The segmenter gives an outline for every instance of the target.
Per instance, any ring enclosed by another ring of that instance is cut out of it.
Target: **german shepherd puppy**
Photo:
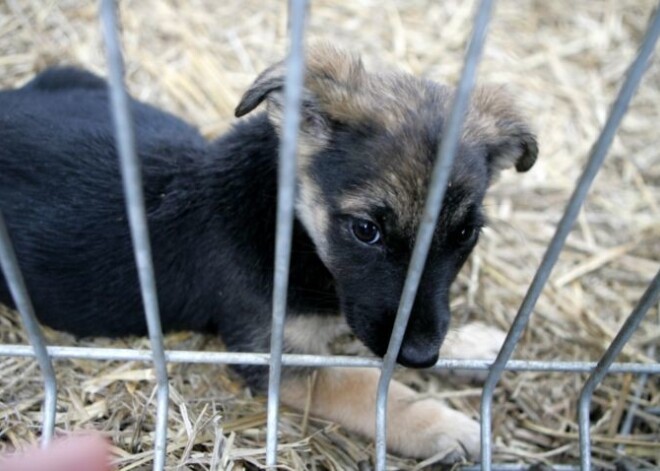
[[[287,352],[322,353],[344,319],[356,337],[380,357],[386,351],[425,199],[429,179],[453,92],[451,88],[398,72],[368,73],[358,57],[321,45],[307,54],[299,147],[296,209],[285,342]],[[0,201],[38,317],[43,324],[83,337],[145,335],[146,328],[126,213],[106,87],[103,79],[72,67],[45,70],[21,89],[0,92]],[[130,106],[135,125],[137,151],[142,164],[145,198],[164,331],[191,330],[220,334],[230,350],[266,352],[269,348],[279,136],[283,110],[284,64],[279,62],[263,72],[246,92],[235,110],[239,118],[266,102],[266,111],[240,121],[221,138],[207,143],[193,127],[174,116],[132,99]],[[501,90],[482,88],[473,95],[441,214],[398,360],[403,365],[422,369],[435,363],[450,320],[449,287],[477,241],[483,223],[482,202],[487,188],[501,169],[512,167],[523,173],[533,165],[538,154],[535,137]],[[394,381],[390,389],[388,446],[397,453],[424,458],[454,448],[446,459],[479,458],[479,427],[474,420],[431,399],[415,401],[415,392]],[[378,371],[364,369],[324,369],[318,372],[311,396],[311,412],[369,436],[374,434],[374,402]],[[302,369],[294,369],[283,376],[282,402],[300,409],[307,403],[307,381]],[[267,383],[267,368],[241,365],[237,368],[252,388],[263,391]],[[0,302],[13,305],[4,278],[0,278]]]

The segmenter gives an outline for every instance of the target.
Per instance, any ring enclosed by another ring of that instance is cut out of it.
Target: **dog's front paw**
[[[480,454],[480,424],[466,415],[450,408],[432,399],[426,399],[413,402],[403,413],[406,419],[399,419],[396,430],[389,434],[389,446],[402,454],[422,459],[436,458],[438,462],[448,464],[466,460],[478,462]]]
[[[480,455],[480,427],[479,423],[460,412],[447,408],[443,412],[443,425],[434,427],[430,431],[434,436],[435,445],[437,450],[432,456],[444,453],[444,457],[438,461],[444,463],[453,463],[465,460],[472,461],[479,461]]]
[[[455,331],[449,333],[440,351],[440,356],[444,358],[451,358],[475,360],[494,360],[499,352],[503,344],[506,337],[506,333],[498,328],[487,325],[481,322],[474,322],[461,327]],[[471,379],[484,380],[488,371],[465,370],[456,370],[451,373]]]
[[[475,359],[494,359],[497,355],[503,344],[506,337],[506,333],[498,328],[490,326],[481,322],[474,322],[461,327],[456,331],[448,334],[447,339],[440,351],[440,355],[446,358]]]

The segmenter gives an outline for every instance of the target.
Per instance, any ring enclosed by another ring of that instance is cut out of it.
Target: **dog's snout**
[[[429,348],[429,346],[413,342],[404,342],[399,353],[397,361],[403,366],[411,368],[427,368],[434,365],[437,361],[439,356],[439,348]]]
[[[398,356],[398,362],[403,366],[415,368],[427,368],[434,365],[438,361],[440,347],[447,331],[449,320],[449,308],[444,301],[431,298],[431,302],[421,303],[419,308],[413,310],[410,321],[406,329],[401,349]]]

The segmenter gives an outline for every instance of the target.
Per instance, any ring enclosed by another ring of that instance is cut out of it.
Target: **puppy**
[[[344,323],[376,356],[386,351],[426,195],[429,178],[454,90],[401,72],[369,73],[358,58],[327,46],[317,46],[307,54],[299,145],[296,208],[284,350],[299,353],[323,353]],[[37,314],[43,324],[81,336],[145,335],[146,329],[127,221],[105,82],[89,73],[69,67],[45,71],[19,90],[0,92],[0,201]],[[246,92],[235,110],[238,117],[249,114],[265,101],[267,112],[253,113],[214,142],[206,142],[195,129],[174,116],[132,99],[130,107],[135,126],[137,151],[142,165],[145,197],[163,329],[219,333],[230,350],[266,352],[269,346],[277,184],[277,159],[283,108],[284,64],[279,62],[263,72]],[[523,173],[534,164],[538,152],[535,138],[502,91],[484,88],[474,91],[441,214],[397,362],[418,369],[435,364],[450,321],[449,287],[477,241],[483,222],[482,203],[486,189],[501,170],[512,167]],[[417,400],[413,391],[395,381],[390,388],[388,445],[391,451],[423,459],[448,449],[447,460],[479,457],[479,427],[472,419],[431,399]],[[311,392],[311,412],[368,436],[374,436],[374,403],[378,372],[366,369],[321,369]],[[307,369],[289,369],[283,377],[282,402],[301,410],[308,400]],[[266,367],[237,366],[249,385],[259,392],[267,386]],[[0,278],[0,302],[13,305],[4,279]]]

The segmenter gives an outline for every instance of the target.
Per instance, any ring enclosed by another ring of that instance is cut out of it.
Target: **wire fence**
[[[432,175],[429,191],[388,349],[384,358],[283,354],[283,335],[294,210],[296,153],[304,70],[304,41],[307,0],[291,0],[289,23],[290,46],[286,66],[284,117],[280,154],[271,348],[270,354],[225,352],[164,351],[139,162],[136,153],[127,93],[123,81],[123,68],[115,0],[101,0],[100,18],[107,54],[111,109],[120,161],[134,251],[151,344],[150,352],[125,349],[46,346],[35,316],[3,218],[0,213],[0,262],[6,280],[32,345],[0,345],[0,356],[36,356],[44,379],[45,393],[41,444],[46,447],[54,434],[57,388],[52,360],[61,358],[99,360],[139,360],[152,362],[156,373],[157,403],[153,470],[162,471],[165,466],[169,396],[167,362],[261,365],[269,365],[267,441],[267,467],[275,466],[277,459],[277,435],[281,366],[341,367],[373,367],[381,370],[376,401],[376,471],[384,471],[386,467],[386,417],[388,390],[449,178],[493,8],[494,0],[481,0],[475,15],[474,26],[463,69]],[[589,408],[594,390],[607,373],[631,373],[641,375],[660,375],[660,363],[614,363],[615,359],[648,311],[660,296],[660,270],[599,362],[522,361],[510,359],[563,247],[591,185],[603,163],[619,125],[646,69],[660,33],[660,12],[656,8],[635,59],[630,66],[604,127],[592,148],[587,164],[577,183],[560,222],[495,361],[440,359],[433,368],[489,371],[481,399],[481,465],[472,469],[522,469],[518,466],[492,464],[492,397],[503,371],[542,371],[591,373],[584,386],[578,403],[580,470],[591,469]],[[570,466],[559,466],[554,469],[575,469]]]

